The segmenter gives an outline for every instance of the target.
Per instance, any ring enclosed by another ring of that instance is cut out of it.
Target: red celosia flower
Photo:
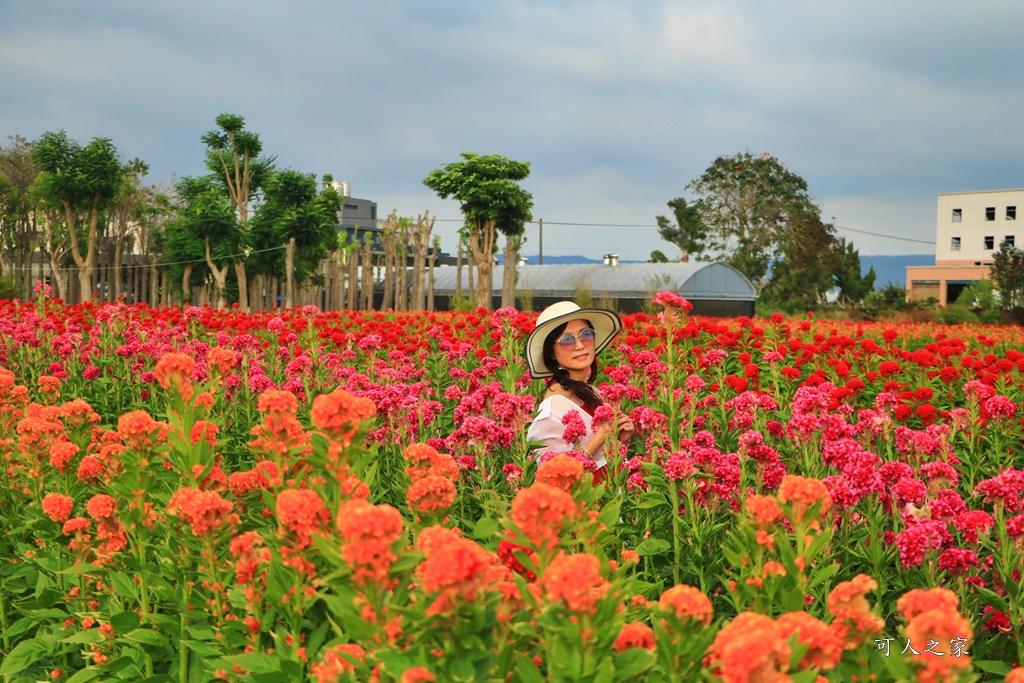
[[[622,629],[614,642],[612,646],[615,651],[620,653],[626,650],[636,648],[641,648],[650,650],[656,648],[656,643],[653,631],[650,626],[642,622],[631,622],[623,625]]]
[[[91,523],[87,517],[76,517],[70,519],[65,522],[62,528],[62,533],[65,535],[70,535],[90,529]]]
[[[541,483],[518,491],[511,505],[511,518],[518,528],[537,548],[552,549],[559,543],[559,535],[566,520],[576,513],[576,505],[571,496],[563,490]]]
[[[563,602],[570,611],[580,614],[591,615],[596,611],[597,603],[610,587],[610,583],[600,575],[600,559],[588,553],[568,554],[560,552],[550,564],[539,582],[548,600],[553,603]]]
[[[58,493],[51,493],[45,496],[41,504],[42,511],[54,522],[64,522],[69,519],[73,506],[73,500],[68,496]]]
[[[525,567],[515,554],[518,552],[522,553],[527,557],[536,565],[537,560],[535,551],[525,546],[514,543],[506,539],[500,539],[498,546],[498,556],[508,569],[514,572],[525,576],[527,580],[531,582],[535,580],[536,576],[533,572]]]

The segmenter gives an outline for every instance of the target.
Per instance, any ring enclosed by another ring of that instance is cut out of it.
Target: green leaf
[[[647,509],[659,507],[670,507],[669,501],[666,495],[659,491],[647,491],[639,497],[639,502],[636,507],[640,509]]]
[[[668,541],[652,537],[645,540],[637,546],[636,551],[642,557],[654,556],[659,555],[671,550],[672,546]]]
[[[21,672],[37,661],[51,654],[52,650],[52,643],[41,639],[25,640],[15,646],[0,665],[0,675],[8,676]]]
[[[544,679],[539,669],[533,663],[531,659],[521,654],[516,656],[516,673],[521,683],[544,683]]]
[[[168,640],[167,636],[156,631],[146,628],[140,628],[126,634],[124,638],[130,641],[153,646],[162,646],[167,644]]]
[[[60,643],[77,644],[91,644],[100,642],[103,638],[97,629],[90,629],[76,633],[64,638],[60,639]]]
[[[617,681],[623,680],[647,670],[655,663],[656,655],[654,652],[641,648],[633,648],[623,652],[615,657],[615,672]]]
[[[280,671],[280,663],[277,657],[255,653],[245,653],[223,658],[227,661],[244,669],[255,674],[270,673]]]
[[[1012,670],[1012,666],[1007,662],[991,660],[973,660],[972,664],[979,669],[988,673],[1004,676]]]
[[[479,519],[475,525],[472,532],[473,538],[484,540],[493,538],[500,528],[497,520],[491,517],[485,517]]]
[[[65,683],[85,683],[103,675],[103,670],[89,667],[91,668],[82,669],[77,672],[68,679]]]

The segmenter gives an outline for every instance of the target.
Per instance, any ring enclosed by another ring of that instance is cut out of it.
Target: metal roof
[[[646,298],[659,291],[673,291],[689,299],[744,300],[756,300],[756,290],[741,273],[729,265],[719,262],[692,262],[688,263],[629,263],[612,266],[603,264],[577,264],[527,265],[518,267],[517,291],[532,291],[535,297],[544,298],[550,297],[572,299],[578,289],[589,290],[593,296],[623,299]],[[435,294],[442,296],[454,294],[457,268],[449,266],[434,269]],[[503,265],[494,265],[492,292],[498,296],[502,292]],[[468,294],[468,268],[462,268],[462,290]]]

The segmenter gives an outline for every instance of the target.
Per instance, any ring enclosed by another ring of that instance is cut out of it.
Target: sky
[[[658,237],[655,220],[673,197],[694,197],[685,187],[721,156],[771,153],[804,179],[824,218],[865,255],[933,253],[938,193],[1024,187],[1024,3],[1019,0],[776,0],[374,0],[355,1],[179,0],[167,4],[134,0],[0,0],[0,140],[64,129],[75,140],[110,137],[125,159],[140,158],[151,164],[150,182],[169,187],[179,177],[204,173],[202,136],[222,112],[241,114],[279,166],[349,181],[354,196],[377,201],[380,214],[433,215],[445,251],[454,251],[460,215],[457,201],[439,199],[421,183],[426,174],[470,151],[530,162],[532,175],[521,184],[535,199],[523,254],[576,255],[643,260],[656,248],[675,258],[679,251]]]

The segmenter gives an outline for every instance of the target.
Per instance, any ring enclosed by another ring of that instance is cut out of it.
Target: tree
[[[71,253],[78,270],[80,298],[83,302],[93,300],[92,275],[95,267],[100,215],[109,206],[120,186],[123,169],[111,140],[104,138],[95,138],[85,147],[70,139],[64,131],[44,133],[33,148],[31,157],[41,171],[43,196],[63,207],[71,246]]]
[[[258,135],[244,129],[244,118],[238,115],[224,113],[215,118],[218,130],[207,132],[201,139],[207,147],[206,164],[211,173],[220,179],[236,211],[240,229],[233,232],[239,236],[233,261],[239,289],[239,305],[244,310],[248,310],[248,291],[246,273],[246,255],[248,248],[245,239],[248,231],[249,205],[254,195],[273,168],[274,158],[261,157],[262,144]],[[209,262],[210,270],[216,270],[216,266]]]
[[[498,231],[511,239],[514,247],[516,237],[524,232],[526,222],[530,221],[533,202],[532,195],[517,184],[529,176],[530,163],[515,161],[495,154],[483,156],[464,151],[461,155],[463,161],[451,163],[431,172],[422,182],[444,200],[451,197],[459,200],[464,217],[467,240],[477,267],[478,275],[475,298],[477,306],[490,309],[492,305],[493,265]],[[510,262],[506,259],[506,268],[514,268],[518,255],[517,251]]]
[[[826,293],[834,287],[833,275],[838,267],[837,251],[839,242],[832,225],[823,223],[815,217],[790,221],[784,230],[771,269],[771,278],[764,286],[761,293],[766,299],[779,303],[790,302],[806,306],[815,305],[824,301]]]
[[[1001,305],[1004,310],[1010,310],[1024,306],[1024,251],[1015,247],[1004,241],[993,255],[994,262],[991,269],[991,277],[1000,296]]]
[[[37,215],[31,199],[30,190],[38,175],[38,170],[31,158],[33,143],[20,136],[10,136],[8,146],[0,148],[0,267],[5,274],[20,268],[24,274],[24,289],[31,292],[31,262],[34,240],[38,238]]]
[[[840,301],[851,303],[861,303],[866,295],[874,289],[876,275],[873,265],[865,276],[861,274],[861,263],[859,253],[854,247],[852,242],[847,242],[843,237],[836,248],[836,266],[834,274],[835,285],[839,288],[839,297]]]
[[[691,254],[698,255],[705,250],[707,237],[707,229],[698,206],[688,204],[684,198],[675,198],[667,203],[675,219],[675,224],[663,216],[656,216],[659,233],[662,239],[678,247],[681,251],[680,262],[688,262]]]
[[[763,286],[771,263],[780,256],[787,236],[795,226],[822,227],[819,210],[809,196],[806,182],[769,154],[754,156],[747,152],[731,157],[720,157],[699,177],[686,186],[699,197],[695,205],[706,227],[708,236],[707,250],[718,253],[717,257],[739,270],[760,290]]]
[[[326,177],[319,191],[315,176],[288,169],[271,173],[263,183],[264,200],[257,209],[250,223],[249,245],[254,249],[249,261],[256,273],[285,279],[285,251],[279,248],[295,238],[294,279],[297,285],[323,284],[322,274],[317,271],[318,266],[338,245],[335,227],[337,213],[341,205],[341,197]]]
[[[650,257],[647,263],[668,263],[670,262],[668,258],[661,250],[655,250],[650,253]]]
[[[123,251],[129,236],[133,228],[138,228],[149,208],[152,197],[152,189],[142,184],[142,180],[149,173],[149,165],[138,158],[123,164],[123,173],[119,187],[112,201],[109,212],[111,220],[108,229],[108,237],[113,240],[113,269],[116,281],[120,282]],[[120,293],[120,287],[114,287],[108,293],[108,301],[113,302]]]

